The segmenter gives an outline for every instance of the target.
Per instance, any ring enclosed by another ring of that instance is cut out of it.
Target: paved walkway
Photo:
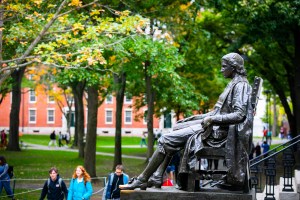
[[[66,147],[50,147],[43,145],[39,145],[35,144],[25,143],[26,147],[26,149],[44,150],[50,150],[61,151],[78,152],[78,149],[73,149]],[[145,160],[146,158],[147,157],[138,156],[122,155],[123,158],[127,158],[136,159]],[[98,155],[110,156],[114,157],[114,155],[113,153],[97,152],[95,153]],[[108,146],[108,148],[114,148],[114,146]],[[137,146],[140,148],[140,146],[136,145]]]

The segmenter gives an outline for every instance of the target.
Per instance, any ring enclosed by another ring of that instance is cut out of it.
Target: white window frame
[[[132,124],[132,109],[125,109],[124,112],[124,124]],[[129,112],[130,112],[131,116],[130,114],[130,122],[127,122],[126,120],[127,116],[126,113]]]
[[[105,109],[105,124],[113,124],[113,109]],[[111,121],[107,121],[108,117],[109,117],[107,113],[110,112],[111,112]]]
[[[36,103],[37,99],[36,92],[35,94],[35,90],[30,90],[29,93],[29,102],[32,103]],[[34,101],[33,102],[32,97],[34,97]],[[32,94],[33,92],[34,94],[35,95]]]
[[[50,95],[49,94],[47,99],[48,103],[52,103],[51,104],[55,103],[55,99],[54,96]],[[49,99],[52,97],[53,97],[53,100]]]
[[[124,104],[132,104],[132,98],[128,99],[130,98],[126,98],[128,97],[125,95],[124,100]]]
[[[29,111],[28,117],[29,115],[28,121],[29,119],[29,124],[36,124],[37,114],[37,109],[35,108],[29,108],[28,113]],[[33,121],[31,121],[31,111],[34,111],[35,115],[34,118],[36,119]]]
[[[105,103],[108,104],[113,104],[113,95],[110,94],[106,96]],[[111,98],[111,100],[107,99],[110,98]]]
[[[47,108],[47,124],[54,124],[55,122],[55,109],[53,108]],[[53,111],[53,121],[49,121],[49,116],[50,118],[49,111]]]

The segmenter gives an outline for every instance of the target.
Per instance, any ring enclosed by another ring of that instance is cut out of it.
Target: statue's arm
[[[213,111],[203,114],[195,115],[185,118],[181,120],[177,121],[177,123],[181,123],[186,122],[197,120],[201,120],[208,116],[212,115]]]

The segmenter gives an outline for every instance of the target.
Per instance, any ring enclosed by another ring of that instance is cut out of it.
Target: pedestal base
[[[210,189],[206,189],[202,191],[196,192],[190,192],[179,190],[174,187],[162,187],[161,189],[149,188],[146,190],[138,190],[140,189],[132,190],[121,190],[121,199],[124,200],[158,200],[156,199],[163,200],[180,200],[184,199],[195,200],[228,200],[255,200],[255,193],[253,189],[247,194],[240,192],[234,191],[229,191],[223,190],[216,188]]]

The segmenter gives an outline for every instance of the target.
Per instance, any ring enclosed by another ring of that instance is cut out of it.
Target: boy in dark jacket
[[[40,198],[40,200],[44,200],[47,194],[47,200],[63,200],[65,196],[66,200],[67,199],[68,191],[66,185],[62,179],[59,176],[57,168],[53,167],[49,170],[49,172],[50,178],[46,181],[43,187],[42,192]]]

